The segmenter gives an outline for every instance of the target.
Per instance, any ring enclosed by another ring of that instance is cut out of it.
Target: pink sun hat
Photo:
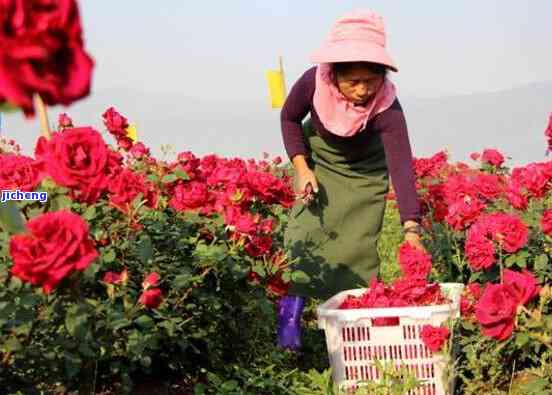
[[[351,62],[362,61],[382,64],[394,71],[398,71],[394,61],[387,52],[386,47],[386,33],[383,18],[371,10],[364,9],[351,12],[338,19],[332,27],[326,40],[318,50],[311,54],[310,59],[313,63]]]

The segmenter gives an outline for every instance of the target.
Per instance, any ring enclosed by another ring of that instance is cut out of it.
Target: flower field
[[[282,244],[287,212],[294,203],[290,171],[278,158],[257,160],[228,159],[210,155],[198,159],[192,152],[180,152],[174,160],[156,160],[144,145],[126,138],[127,119],[111,107],[103,114],[105,134],[88,127],[74,127],[68,115],[60,116],[58,129],[50,139],[39,137],[33,158],[22,155],[15,141],[3,140],[0,161],[1,190],[47,191],[48,202],[20,201],[16,203],[24,221],[3,220],[0,247],[0,383],[10,393],[93,393],[288,394],[326,393],[331,387],[323,333],[317,330],[313,300],[305,313],[304,353],[299,355],[275,348],[275,302],[292,281],[309,281],[305,274],[294,270]],[[471,156],[475,164],[449,163],[445,152],[414,160],[419,195],[424,209],[424,239],[429,255],[402,243],[393,193],[389,197],[385,224],[379,248],[383,261],[382,279],[364,299],[345,301],[343,308],[439,303],[441,296],[430,284],[437,282],[462,282],[468,285],[461,300],[462,320],[456,323],[452,343],[457,355],[453,371],[459,381],[458,393],[513,393],[544,394],[552,392],[552,316],[551,311],[552,289],[552,161],[508,169],[500,152],[488,150]],[[427,327],[421,337],[437,353],[449,335],[448,329]],[[394,393],[400,385],[398,379],[373,393]],[[384,321],[373,325],[393,325]]]

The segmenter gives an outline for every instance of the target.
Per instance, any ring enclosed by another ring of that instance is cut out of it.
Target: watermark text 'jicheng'
[[[37,192],[23,192],[19,190],[2,190],[1,192],[0,201],[3,203],[10,200],[17,201],[39,201],[42,203],[46,202],[48,198],[48,193],[43,191]]]

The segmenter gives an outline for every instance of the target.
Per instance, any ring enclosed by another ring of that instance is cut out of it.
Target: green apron
[[[294,283],[289,291],[291,295],[310,296],[326,299],[343,290],[365,287],[371,278],[377,276],[379,268],[379,257],[377,251],[377,243],[382,226],[386,202],[385,197],[389,188],[389,180],[384,149],[378,132],[367,131],[348,138],[332,138],[324,139],[314,130],[309,119],[303,126],[303,131],[310,150],[309,167],[313,170],[318,182],[319,190],[316,199],[308,207],[299,202],[292,208],[284,237],[285,246],[290,249],[292,258],[298,259],[293,268],[304,271],[310,276],[309,284]]]

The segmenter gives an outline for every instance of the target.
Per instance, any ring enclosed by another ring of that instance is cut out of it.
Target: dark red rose
[[[146,290],[152,287],[156,287],[160,281],[160,277],[158,273],[154,272],[152,272],[146,276],[142,284],[143,289]]]
[[[94,260],[98,255],[93,242],[88,233],[88,225],[80,216],[68,211],[59,211],[43,214],[29,221],[27,225],[29,233],[12,236],[10,243],[10,253],[13,259],[12,275],[32,284],[42,286],[45,293],[49,293],[66,277],[75,271],[84,271]]]

